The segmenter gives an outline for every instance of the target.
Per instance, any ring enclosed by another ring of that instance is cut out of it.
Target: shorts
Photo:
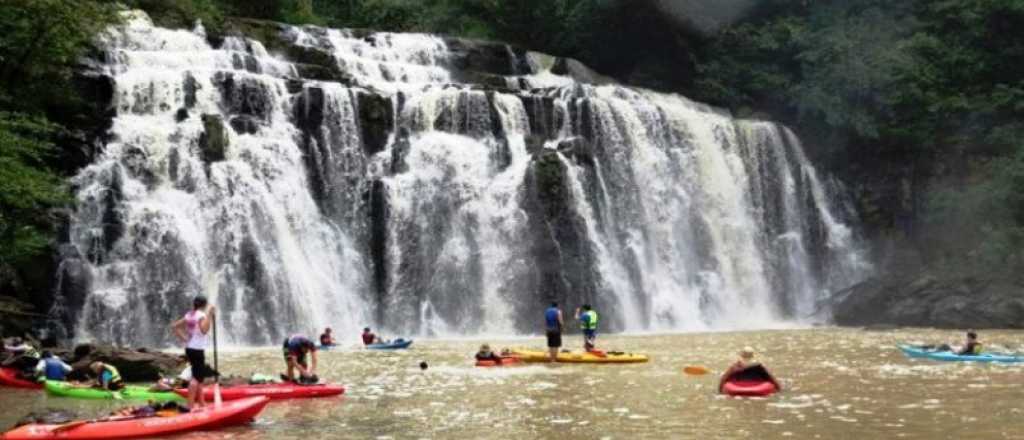
[[[547,341],[547,346],[550,348],[559,348],[562,346],[561,333],[560,331],[549,331],[546,333]]]
[[[286,362],[288,362],[290,358],[294,357],[297,363],[304,368],[308,367],[307,366],[305,353],[301,351],[295,351],[291,350],[288,346],[288,342],[286,339],[282,347],[283,351],[283,356]]]
[[[185,353],[191,368],[192,376],[196,381],[201,382],[210,376],[210,375],[206,367],[205,356],[205,351],[196,349],[186,348]]]
[[[587,330],[583,330],[583,332],[585,339],[591,340],[595,340],[596,338],[596,330],[589,329]]]

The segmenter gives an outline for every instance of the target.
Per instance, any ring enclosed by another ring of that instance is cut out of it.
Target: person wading
[[[188,404],[190,408],[201,407],[206,405],[203,389],[203,382],[209,375],[205,360],[205,350],[208,345],[208,334],[211,329],[216,310],[214,306],[209,304],[205,296],[197,296],[193,301],[193,309],[185,314],[183,318],[173,323],[171,327],[173,332],[185,345],[185,354],[190,365],[192,376],[188,386]]]
[[[547,341],[547,345],[549,349],[549,358],[550,362],[556,362],[557,358],[558,352],[562,344],[561,337],[563,326],[563,318],[562,313],[558,306],[558,302],[552,302],[549,308],[545,312],[545,328]]]

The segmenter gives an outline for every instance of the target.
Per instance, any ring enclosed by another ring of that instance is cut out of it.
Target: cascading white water
[[[447,40],[429,35],[373,33],[288,26],[280,38],[297,47],[330,53],[345,83],[301,78],[304,66],[268,53],[260,43],[235,36],[212,48],[201,31],[173,31],[155,27],[137,12],[131,21],[106,35],[107,73],[115,83],[113,138],[98,159],[75,178],[78,204],[71,226],[72,243],[87,260],[91,279],[77,334],[125,342],[167,342],[166,326],[199,291],[216,296],[231,340],[238,343],[271,343],[294,331],[311,332],[328,325],[352,330],[373,324],[394,332],[429,335],[529,331],[537,326],[535,313],[550,299],[595,303],[611,329],[658,330],[764,327],[807,314],[827,291],[859,280],[868,271],[851,228],[836,217],[832,199],[792,133],[771,123],[739,120],[681,97],[612,85],[590,86],[553,73],[507,49],[504,89],[465,84]]]

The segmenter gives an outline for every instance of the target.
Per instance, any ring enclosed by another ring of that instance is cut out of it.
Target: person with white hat
[[[755,359],[755,350],[751,347],[746,345],[739,353],[739,359],[729,367],[721,377],[719,385],[720,392],[723,386],[730,378],[749,379],[758,379],[767,380],[773,383],[778,391],[782,390],[781,385],[761,363]]]

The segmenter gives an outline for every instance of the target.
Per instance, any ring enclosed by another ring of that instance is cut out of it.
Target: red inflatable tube
[[[765,380],[730,380],[725,382],[722,388],[722,393],[732,396],[753,396],[757,397],[764,396],[768,396],[778,391],[776,387],[772,382]]]

